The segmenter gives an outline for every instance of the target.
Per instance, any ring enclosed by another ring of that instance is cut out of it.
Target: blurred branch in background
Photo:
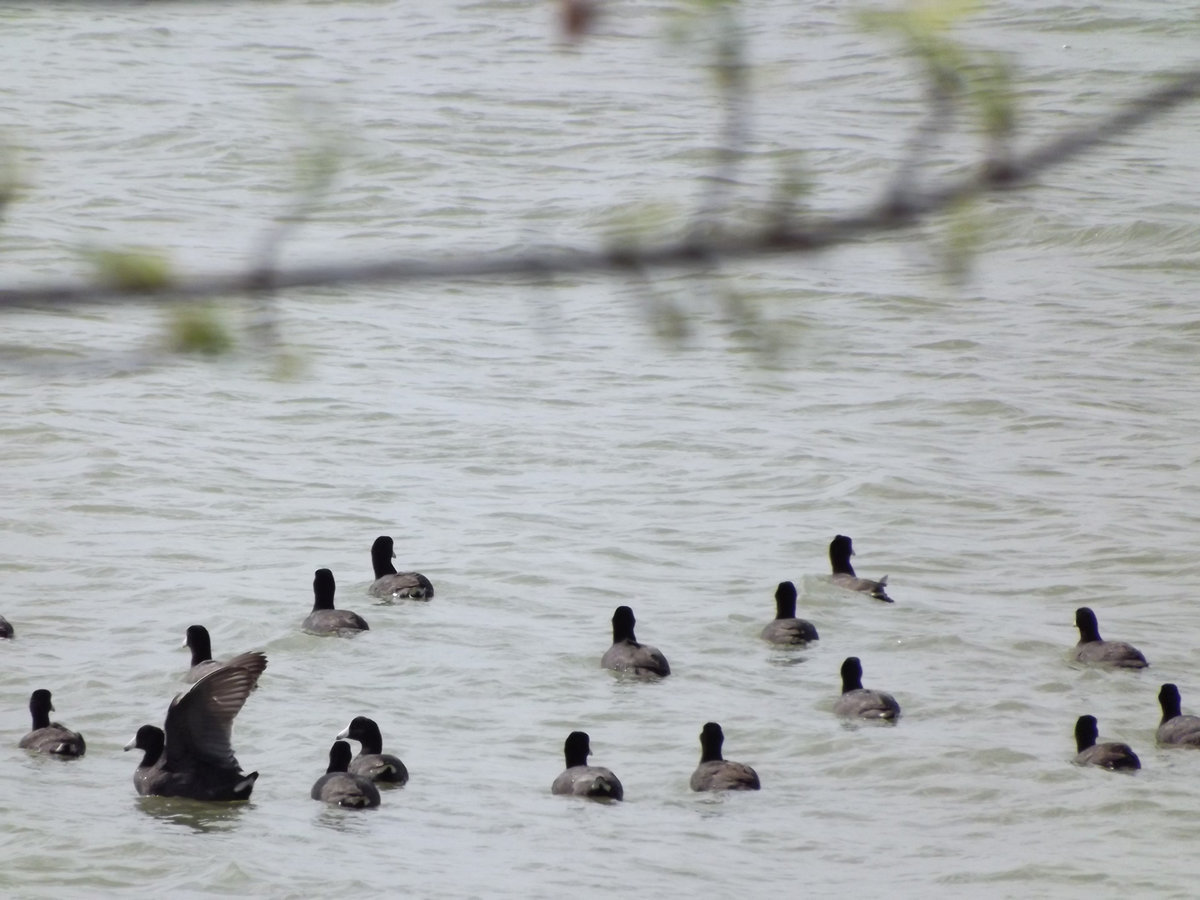
[[[352,284],[398,283],[483,277],[540,276],[693,267],[716,259],[729,260],[812,252],[915,224],[962,201],[989,193],[1027,185],[1051,167],[1074,159],[1200,95],[1199,68],[1171,78],[1165,85],[1145,92],[1108,115],[1000,161],[989,158],[958,177],[909,194],[903,205],[888,201],[853,213],[796,220],[774,218],[765,228],[642,246],[629,245],[597,249],[546,248],[526,253],[473,254],[422,260],[400,258],[348,263],[331,262],[276,270],[265,280],[261,270],[182,277],[163,276],[159,281],[117,280],[93,284],[64,283],[0,289],[0,308],[52,308],[154,297],[167,302],[228,295],[253,295],[264,291]]]
[[[1075,159],[1200,95],[1200,68],[1161,78],[1159,83],[1108,114],[1021,150],[1015,148],[1018,121],[1011,90],[1012,72],[996,54],[972,53],[948,37],[954,21],[971,10],[971,3],[916,4],[903,11],[867,13],[862,17],[866,29],[898,34],[924,71],[928,110],[898,155],[900,160],[875,203],[856,211],[814,214],[796,202],[802,178],[783,178],[774,201],[750,224],[732,222],[732,193],[749,138],[751,90],[745,43],[732,0],[707,0],[701,3],[722,115],[712,172],[702,175],[697,209],[682,234],[670,240],[636,237],[637,228],[596,248],[545,247],[524,252],[474,253],[428,258],[280,265],[278,252],[297,226],[317,209],[329,190],[339,152],[326,140],[311,153],[294,208],[265,231],[246,271],[180,274],[159,250],[94,254],[95,280],[0,287],[0,310],[41,310],[152,301],[171,309],[200,300],[245,298],[253,303],[250,328],[262,344],[275,342],[276,299],[280,291],[337,286],[516,277],[542,279],[565,275],[612,273],[651,283],[650,274],[663,268],[706,270],[728,261],[810,253],[920,224],[942,213],[958,214],[968,202],[994,192],[1028,186],[1053,166]],[[960,109],[975,112],[983,144],[976,160],[964,162],[957,174],[936,176],[923,170],[925,162],[961,120]],[[172,340],[176,349],[222,353],[231,339],[210,312],[177,320]],[[601,4],[581,1],[563,4],[563,31],[574,41],[583,40],[600,19]],[[686,334],[686,311],[651,290],[649,305],[665,316],[664,334]],[[16,176],[0,165],[0,214],[16,195]],[[726,306],[737,315],[753,315],[737,297],[725,297]]]

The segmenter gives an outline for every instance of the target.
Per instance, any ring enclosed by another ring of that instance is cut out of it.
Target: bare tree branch
[[[557,275],[608,272],[638,273],[657,268],[681,268],[711,265],[714,260],[730,260],[811,252],[914,225],[965,200],[1028,184],[1052,166],[1073,160],[1096,147],[1130,131],[1200,95],[1200,69],[1192,69],[1131,100],[1116,111],[1022,153],[1014,151],[1006,160],[989,160],[972,171],[933,187],[905,195],[899,204],[894,194],[875,206],[848,215],[811,218],[804,222],[776,221],[760,229],[651,245],[588,250],[548,248],[517,255],[504,253],[451,256],[428,260],[390,259],[373,262],[337,262],[275,270],[265,279],[261,270],[223,274],[198,275],[140,289],[73,283],[0,289],[0,309],[65,307],[74,305],[112,303],[149,298],[166,302],[336,285],[515,277],[540,278]]]

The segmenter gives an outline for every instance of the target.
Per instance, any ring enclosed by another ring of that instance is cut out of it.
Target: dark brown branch
[[[908,195],[902,205],[890,202],[849,215],[810,219],[802,223],[784,223],[756,231],[665,244],[596,250],[548,249],[519,255],[501,254],[448,257],[431,260],[385,260],[372,263],[335,263],[279,269],[265,280],[258,271],[190,277],[152,290],[135,291],[87,284],[57,284],[0,290],[0,308],[43,308],[130,301],[141,298],[169,301],[349,284],[372,284],[523,276],[538,279],[556,275],[607,272],[640,272],[656,268],[683,268],[711,264],[714,259],[730,260],[815,251],[915,224],[962,201],[992,192],[1028,184],[1052,166],[1077,158],[1087,151],[1138,127],[1200,94],[1199,68],[1177,76],[1162,87],[1149,91],[1104,117],[1000,163],[989,164],[932,188]]]

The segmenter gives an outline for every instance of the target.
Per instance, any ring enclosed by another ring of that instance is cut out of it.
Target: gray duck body
[[[719,724],[710,722],[705,724],[700,735],[702,750],[701,760],[690,779],[690,786],[693,791],[758,790],[762,787],[759,778],[754,769],[747,765],[736,761],[725,760],[722,755],[723,732]]]
[[[613,643],[603,655],[601,661],[601,666],[606,669],[630,673],[641,676],[655,676],[664,677],[670,674],[670,667],[666,658],[657,648],[637,642],[634,635],[635,617],[629,606],[621,606],[616,609],[612,618],[613,632]]]
[[[379,806],[381,801],[380,792],[371,779],[348,771],[352,753],[349,744],[339,740],[331,747],[327,771],[314,784],[310,792],[310,798],[346,808],[369,808]]]
[[[395,557],[393,538],[387,535],[378,537],[372,546],[372,561],[375,579],[368,589],[368,594],[381,598],[397,598],[421,600],[431,600],[434,596],[434,587],[427,577],[417,572],[397,572],[392,561]]]
[[[348,635],[368,630],[370,625],[360,616],[352,611],[334,609],[334,597],[336,586],[332,572],[327,569],[318,569],[313,576],[314,604],[312,610],[302,623],[302,630],[315,635]]]
[[[586,732],[577,732],[570,733],[564,744],[566,767],[555,779],[551,786],[552,794],[586,797],[594,799],[623,800],[623,786],[617,777],[607,768],[588,765],[587,758],[590,754],[590,739]]]
[[[893,721],[900,717],[900,706],[892,695],[882,691],[863,688],[861,682],[862,669],[860,660],[855,656],[845,659],[841,671],[844,691],[834,704],[834,711],[838,716]]]
[[[53,711],[51,692],[44,689],[39,689],[32,692],[29,705],[32,721],[32,730],[19,740],[17,747],[42,753],[69,758],[82,757],[86,751],[86,744],[82,735],[56,722],[49,721],[49,713]]]
[[[794,584],[788,580],[779,584],[775,593],[776,607],[776,618],[765,626],[761,632],[761,637],[771,643],[791,645],[803,645],[819,639],[816,627],[811,622],[795,617],[797,593]]]
[[[852,539],[844,535],[836,535],[829,547],[829,554],[832,570],[831,582],[846,589],[867,594],[875,599],[885,602],[894,602],[886,592],[888,576],[884,576],[877,581],[858,577],[850,562],[850,557],[855,555],[852,544]]]
[[[382,752],[382,738],[378,723],[367,717],[360,716],[354,718],[345,729],[335,737],[339,740],[349,739],[360,742],[360,752],[349,762],[348,771],[352,774],[362,776],[376,783],[402,787],[409,779],[409,773],[403,762],[397,756]]]
[[[1176,684],[1162,684],[1159,696],[1162,718],[1156,732],[1157,742],[1161,745],[1200,747],[1200,717],[1181,714],[1181,697]]]
[[[1073,760],[1076,765],[1092,765],[1116,771],[1121,770],[1133,771],[1141,768],[1140,759],[1128,745],[1120,742],[1109,742],[1097,743],[1098,730],[1097,721],[1094,716],[1084,715],[1077,720],[1075,731],[1077,746],[1077,754]]]
[[[1080,633],[1080,640],[1073,651],[1073,657],[1077,662],[1122,668],[1141,669],[1149,665],[1143,653],[1129,643],[1118,641],[1108,641],[1101,639],[1095,614],[1090,608],[1083,607],[1076,610],[1076,625]]]

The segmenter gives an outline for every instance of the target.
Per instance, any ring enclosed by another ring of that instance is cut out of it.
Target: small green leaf
[[[629,204],[609,210],[603,228],[608,246],[613,249],[623,249],[654,243],[662,239],[664,235],[675,235],[687,219],[681,210],[667,203],[646,202],[641,204]]]
[[[91,255],[99,278],[106,286],[130,292],[150,292],[168,287],[172,281],[172,273],[169,261],[163,256],[152,251],[96,251]]]
[[[940,223],[940,239],[939,246],[944,274],[953,281],[960,281],[967,277],[980,248],[986,239],[987,220],[977,199],[967,199],[959,202],[950,207]]]
[[[1014,131],[1017,114],[1014,93],[1012,89],[1012,72],[1007,62],[997,55],[991,55],[971,77],[974,88],[972,95],[979,112],[985,132],[992,137],[1001,137],[1009,135]]]
[[[896,10],[873,9],[861,11],[858,16],[861,25],[865,30],[873,32],[898,32],[913,40],[933,38],[946,32],[958,22],[976,13],[982,5],[974,0],[924,0],[924,2],[911,2],[904,9]]]
[[[234,347],[234,339],[219,311],[210,305],[173,306],[169,311],[168,332],[168,347],[176,353],[199,353],[211,356],[223,355]]]

